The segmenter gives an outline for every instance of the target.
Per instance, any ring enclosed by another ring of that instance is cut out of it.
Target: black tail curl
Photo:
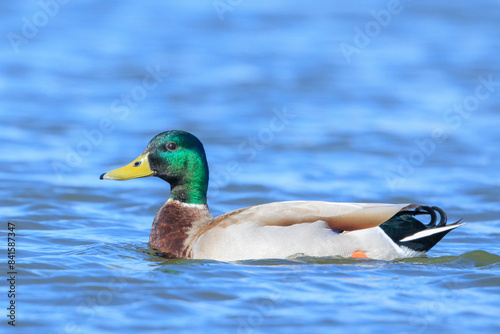
[[[446,226],[447,220],[447,216],[445,212],[440,208],[435,206],[429,207],[431,206],[418,206],[412,211],[403,211],[396,213],[395,217],[407,215],[415,216],[420,215],[430,215],[431,220],[427,225],[426,223],[427,228],[439,227]],[[439,215],[439,222],[436,226],[437,218],[437,212]]]
[[[434,206],[412,206],[411,209],[399,212],[380,226],[384,231],[394,242],[400,246],[404,246],[413,250],[421,252],[427,252],[445,236],[452,229],[461,225],[459,221],[455,223],[447,225],[447,215],[441,208]],[[416,218],[420,216],[429,216],[430,221],[426,224]],[[421,233],[413,238],[414,235],[425,230],[429,230],[429,233]],[[407,241],[402,241],[406,238]],[[444,228],[448,226],[451,228]],[[420,235],[424,236],[418,237]]]

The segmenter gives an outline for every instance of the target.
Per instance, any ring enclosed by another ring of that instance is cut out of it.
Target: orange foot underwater
[[[362,258],[368,259],[368,258],[364,252],[359,250],[356,251],[350,256],[355,259]]]

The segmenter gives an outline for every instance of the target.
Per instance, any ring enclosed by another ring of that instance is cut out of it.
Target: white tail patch
[[[455,224],[429,229],[424,230],[416,233],[401,240],[399,241],[401,242],[405,242],[420,239],[426,237],[443,232],[451,230],[460,226],[464,225],[464,223],[455,223]]]

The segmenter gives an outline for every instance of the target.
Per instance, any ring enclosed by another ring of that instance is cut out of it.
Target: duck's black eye
[[[175,151],[177,148],[177,144],[173,142],[170,142],[166,144],[166,147],[168,151]]]

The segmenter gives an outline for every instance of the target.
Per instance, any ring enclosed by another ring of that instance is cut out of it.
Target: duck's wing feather
[[[211,225],[223,228],[235,224],[246,222],[253,222],[261,226],[290,226],[295,224],[310,223],[319,221],[323,221],[327,223],[331,229],[346,231],[351,231],[369,228],[378,226],[392,217],[398,212],[411,209],[418,206],[411,204],[346,203],[322,202],[318,201],[291,201],[287,202],[278,202],[254,206],[230,212],[215,218]]]

